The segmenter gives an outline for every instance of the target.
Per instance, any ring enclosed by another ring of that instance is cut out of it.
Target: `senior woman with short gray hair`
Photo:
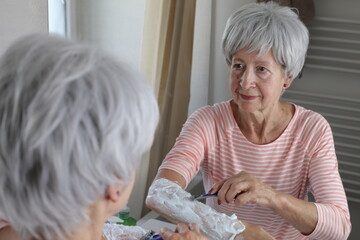
[[[62,38],[46,35],[36,34],[21,38],[11,46],[0,60],[0,239],[49,240],[69,239],[74,240],[114,240],[123,239],[130,240],[139,239],[146,233],[139,227],[132,227],[104,224],[107,219],[118,212],[127,203],[133,184],[135,176],[134,170],[140,163],[142,155],[151,145],[158,119],[158,109],[156,100],[149,85],[137,71],[133,70],[126,64],[92,47]],[[183,226],[177,237],[186,232],[189,236],[199,235],[198,230],[190,233],[189,226]],[[166,235],[172,237],[175,233],[171,232]]]
[[[258,4],[254,3],[244,6],[232,14],[227,22],[223,37],[222,46],[226,61],[230,68],[230,82],[231,100],[204,107],[192,114],[185,124],[174,146],[164,160],[156,178],[165,178],[178,182],[184,189],[201,168],[205,192],[217,193],[217,199],[207,199],[207,204],[219,211],[230,215],[235,213],[239,219],[245,222],[247,227],[243,234],[245,239],[347,239],[351,229],[348,206],[338,168],[331,128],[326,120],[319,114],[292,103],[280,100],[281,95],[299,74],[304,64],[309,40],[308,30],[292,9],[271,2]],[[315,198],[315,202],[308,201],[309,189]]]
[[[0,212],[19,236],[25,239],[57,239],[65,236],[70,239],[100,239],[102,232],[102,224],[125,205],[131,191],[134,179],[134,169],[140,164],[141,156],[151,145],[158,118],[157,104],[150,87],[137,72],[100,51],[88,46],[57,37],[35,34],[16,41],[5,53],[0,62],[0,185]],[[0,235],[0,239],[6,238]]]

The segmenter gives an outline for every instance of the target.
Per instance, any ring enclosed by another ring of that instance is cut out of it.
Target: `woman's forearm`
[[[181,186],[181,188],[185,189],[186,185],[186,181],[184,177],[180,174],[175,171],[167,169],[161,169],[163,170],[159,170],[158,174],[156,175],[155,180],[161,178],[165,178],[176,183]]]
[[[274,201],[273,205],[273,209],[276,213],[280,215],[285,219],[298,230],[305,235],[311,234],[314,230],[317,224],[318,218],[317,209],[314,203],[299,199],[292,196],[284,193],[278,192]]]
[[[186,185],[186,182],[183,176],[176,172],[172,170],[166,169],[161,169],[163,170],[159,170],[159,171],[154,180],[154,181],[158,179],[163,178],[167,179],[176,183],[183,189],[185,189]],[[147,207],[156,212],[160,214],[163,214],[163,216],[169,220],[169,221],[177,223],[176,219],[173,219],[169,216],[164,216],[164,214],[158,211],[158,209],[154,208],[154,206],[146,200],[145,203]]]

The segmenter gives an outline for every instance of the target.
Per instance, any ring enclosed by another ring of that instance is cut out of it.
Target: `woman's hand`
[[[254,203],[260,206],[265,207],[274,208],[274,200],[277,195],[277,191],[267,184],[261,181],[252,175],[244,171],[243,171],[238,174],[231,177],[220,182],[215,184],[210,191],[210,193],[214,193],[218,192],[218,198],[219,204],[226,202],[227,203],[233,203],[238,206],[248,203]]]
[[[245,230],[242,234],[241,232],[241,237],[238,239],[245,240],[271,240],[275,239],[262,228],[262,227],[242,221],[242,222],[245,226]],[[237,239],[236,237],[235,239]]]
[[[313,232],[316,226],[318,219],[317,209],[314,203],[299,199],[291,195],[273,189],[272,187],[256,178],[252,175],[244,171],[243,171],[238,174],[233,176],[218,183],[217,182],[209,192],[213,194],[218,192],[218,198],[219,204],[226,202],[229,203],[233,202],[235,205],[239,206],[248,203],[253,203],[259,206],[269,208],[281,216],[301,232],[307,235]]]
[[[162,229],[159,234],[165,240],[207,240],[207,238],[203,236],[200,232],[199,227],[195,224],[193,223],[188,225],[183,223],[179,223],[177,226],[175,231],[165,228]]]

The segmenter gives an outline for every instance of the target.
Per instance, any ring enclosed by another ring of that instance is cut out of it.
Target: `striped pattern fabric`
[[[229,101],[203,107],[191,115],[183,127],[182,131],[175,144],[164,160],[160,168],[174,170],[183,176],[188,184],[201,168],[202,172],[205,191],[209,191],[212,185],[241,171],[247,171],[273,187],[273,188],[301,199],[307,200],[308,190],[315,196],[318,215],[318,222],[315,230],[308,236],[303,235],[272,210],[249,204],[239,207],[225,203],[218,205],[216,199],[208,199],[207,203],[215,209],[230,215],[235,213],[239,219],[261,226],[276,239],[346,239],[350,232],[351,226],[348,206],[341,179],[339,174],[332,133],[328,122],[319,114],[295,105],[295,113],[290,123],[280,137],[271,143],[263,145],[253,144],[246,139],[240,130],[233,116]]]

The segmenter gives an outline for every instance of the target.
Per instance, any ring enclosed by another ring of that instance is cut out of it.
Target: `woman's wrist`
[[[272,204],[272,208],[274,212],[281,216],[293,226],[301,232],[306,235],[311,233],[315,228],[318,220],[316,206],[312,203],[304,200],[298,199],[286,193],[278,192],[274,198],[274,200]]]
[[[281,210],[285,203],[286,199],[286,194],[283,193],[279,191],[275,190],[274,191],[274,192],[272,196],[271,196],[269,200],[270,204],[270,206],[269,206],[274,212],[279,213],[280,209]]]

